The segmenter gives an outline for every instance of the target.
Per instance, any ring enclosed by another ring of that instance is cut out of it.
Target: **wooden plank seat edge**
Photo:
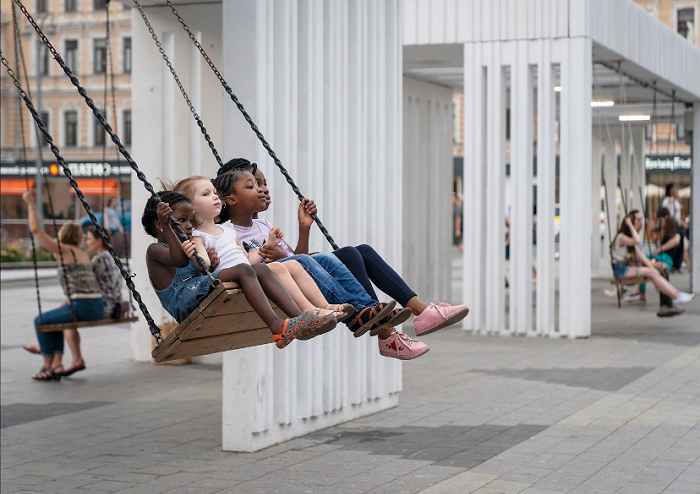
[[[135,316],[122,319],[102,319],[90,321],[73,321],[65,323],[50,324],[37,326],[37,331],[42,332],[49,332],[62,331],[68,329],[76,329],[96,326],[115,325],[134,322],[138,321],[138,317]]]
[[[649,281],[649,278],[642,276],[637,276],[639,277],[629,278],[613,279],[609,282],[613,285],[631,285],[645,282]]]

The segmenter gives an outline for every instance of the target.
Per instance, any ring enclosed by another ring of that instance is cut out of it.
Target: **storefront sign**
[[[645,171],[651,171],[678,172],[689,171],[691,168],[691,158],[688,154],[681,156],[649,156],[645,157]]]
[[[131,167],[127,164],[118,164],[115,162],[68,162],[67,165],[74,177],[79,178],[95,178],[108,177],[129,176],[131,172]],[[0,176],[9,178],[13,177],[36,176],[37,168],[34,163],[28,163],[2,163],[0,166]],[[43,174],[49,176],[64,176],[62,169],[57,163],[45,163],[41,170]]]

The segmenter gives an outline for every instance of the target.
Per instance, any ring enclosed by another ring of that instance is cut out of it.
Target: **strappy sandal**
[[[341,316],[336,316],[336,318],[339,323],[344,321],[355,313],[355,309],[351,304],[347,303],[341,304],[330,304],[326,306],[326,309],[335,312],[341,312],[344,314]]]
[[[381,322],[394,308],[396,304],[395,299],[388,303],[380,303],[374,306],[366,307],[359,312],[348,327],[356,338],[362,336],[374,326]]]
[[[54,381],[52,380],[60,381],[62,375],[57,375],[54,370],[54,368],[50,368],[42,367],[39,372],[31,377],[35,380],[40,381]]]
[[[81,371],[86,369],[85,361],[82,359],[76,364],[78,365],[74,364],[60,373],[60,375],[66,377],[70,376],[76,372]]]
[[[406,307],[403,308],[391,310],[391,312],[378,326],[374,327],[370,330],[370,335],[375,336],[385,329],[392,327],[396,327],[406,321],[412,314],[412,310]]]
[[[309,339],[332,330],[337,324],[337,320],[334,315],[330,314],[323,316],[317,316],[310,312],[306,312],[300,316],[285,320],[283,330],[281,334],[273,334],[272,338],[278,348],[284,348],[295,339]]]

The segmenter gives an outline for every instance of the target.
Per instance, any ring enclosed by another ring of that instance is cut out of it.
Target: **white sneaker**
[[[626,302],[635,302],[640,300],[641,298],[641,293],[635,293],[637,294],[633,294],[627,295],[622,299]]]
[[[674,300],[674,304],[683,305],[681,304],[686,304],[693,300],[695,294],[691,293],[681,292],[678,297]]]

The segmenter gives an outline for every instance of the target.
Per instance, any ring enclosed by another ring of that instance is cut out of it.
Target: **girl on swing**
[[[310,256],[328,270],[331,260],[343,263],[371,297],[377,298],[371,282],[375,282],[380,289],[396,299],[405,308],[395,310],[384,320],[370,328],[370,334],[379,336],[378,342],[381,355],[389,357],[403,359],[416,358],[429,350],[426,344],[410,338],[394,328],[413,315],[416,336],[428,334],[453,324],[467,316],[468,308],[462,305],[454,306],[443,303],[426,304],[417,295],[379,255],[373,248],[365,244],[355,247],[344,247],[332,253],[321,253]],[[274,248],[265,245],[260,246],[259,251],[269,261],[289,262],[288,258],[299,259],[309,252],[308,239],[312,221],[311,214],[317,212],[313,201],[304,198],[299,207],[299,242],[294,252],[285,242]],[[229,209],[228,214],[244,244],[260,245],[260,239],[272,227],[268,221],[257,219],[257,212],[242,204]],[[238,158],[230,161],[219,169],[214,185],[225,184],[227,175],[233,170],[246,169],[253,173],[266,198],[265,206],[257,211],[267,210],[271,202],[264,175],[257,166],[242,158]],[[234,195],[235,189],[228,192]]]
[[[624,219],[611,245],[611,252],[613,272],[616,279],[634,278],[641,276],[649,278],[658,290],[671,298],[674,305],[680,305],[688,303],[694,298],[694,294],[680,291],[664,278],[640,249],[640,237],[632,222],[632,218],[628,214]]]
[[[146,251],[146,261],[150,280],[164,308],[179,322],[183,321],[209,292],[212,283],[210,278],[204,275],[192,261],[197,246],[191,239],[193,231],[194,208],[187,197],[174,191],[159,192],[160,202],[153,197],[148,200],[142,218],[142,223],[146,232],[157,239],[158,243],[151,244]],[[235,265],[225,266],[221,263],[213,275],[221,281],[233,281],[239,283],[247,300],[271,331],[273,340],[278,348],[284,348],[296,338],[308,339],[333,329],[337,323],[335,315],[329,314],[320,316],[308,311],[303,313],[265,264],[250,265],[247,258],[239,256]],[[171,213],[190,240],[181,243],[169,221]],[[283,320],[276,315],[268,301],[268,297],[291,318]],[[212,211],[216,209],[216,201],[211,201],[208,207]]]

